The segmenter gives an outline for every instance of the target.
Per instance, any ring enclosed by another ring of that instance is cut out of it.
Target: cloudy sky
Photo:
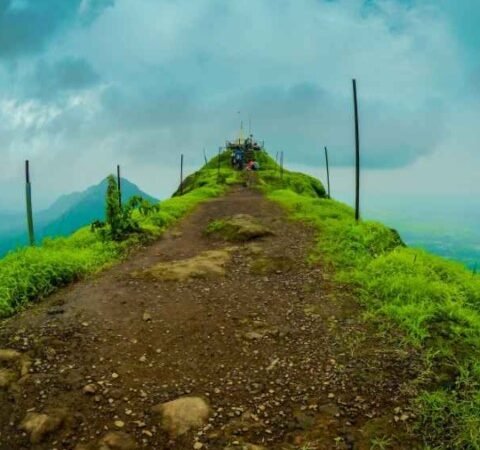
[[[166,197],[177,185],[179,154],[184,153],[190,170],[202,163],[202,148],[211,156],[226,138],[235,136],[240,120],[251,121],[253,131],[273,153],[283,149],[288,166],[323,175],[322,146],[330,147],[334,193],[347,198],[352,186],[353,139],[351,78],[358,80],[365,191],[370,193],[458,195],[471,196],[480,194],[480,152],[478,146],[480,135],[480,2],[476,0],[43,0],[0,0],[0,210],[23,208],[22,161],[31,159],[36,207],[45,207],[60,194],[82,189],[98,181],[121,163],[124,175],[155,196]]]

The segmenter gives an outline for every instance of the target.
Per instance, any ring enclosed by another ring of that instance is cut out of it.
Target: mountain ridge
[[[46,237],[66,236],[95,220],[102,220],[104,216],[105,195],[108,182],[104,179],[98,183],[89,187],[82,191],[77,191],[67,194],[63,194],[59,197],[47,208],[34,213],[34,220],[36,241],[39,242]],[[0,257],[9,251],[27,244],[27,237],[25,219],[21,213],[7,213],[2,216],[10,215],[14,221],[10,227],[6,226],[2,231],[0,227]],[[121,178],[123,200],[127,201],[132,197],[137,195],[152,202],[159,202],[156,198],[142,191],[138,186],[127,179]]]

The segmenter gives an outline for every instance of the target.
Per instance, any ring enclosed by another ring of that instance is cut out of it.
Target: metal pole
[[[180,179],[180,192],[182,196],[183,194],[183,170],[184,156],[185,155],[181,154],[181,162]]]
[[[354,104],[355,122],[355,185],[355,219],[357,222],[360,218],[360,147],[359,124],[358,111],[357,90],[356,79],[352,79],[353,87]]]
[[[218,153],[217,166],[217,183],[220,183],[220,170],[221,162],[220,160],[222,147],[219,147]]]
[[[121,178],[120,165],[117,165],[117,180],[118,196],[119,206],[121,210],[122,208],[122,197],[121,182]]]
[[[32,206],[31,189],[30,175],[29,166],[29,162],[27,159],[25,162],[26,190],[26,206],[27,220],[29,240],[30,245],[33,246],[35,245],[34,227],[33,220]]]
[[[326,146],[325,147],[325,155],[326,163],[327,181],[327,195],[329,199],[330,197],[330,182],[329,167],[328,150]]]

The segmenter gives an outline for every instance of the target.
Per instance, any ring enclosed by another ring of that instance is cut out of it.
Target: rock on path
[[[192,430],[198,429],[205,426],[211,413],[210,407],[206,401],[199,397],[185,397],[157,405],[152,408],[152,412],[159,415],[162,429],[168,432],[172,438],[178,437]]]

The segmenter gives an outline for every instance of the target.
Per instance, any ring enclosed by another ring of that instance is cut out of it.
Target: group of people
[[[232,157],[231,162],[233,167],[238,170],[242,170],[244,169],[250,171],[254,171],[259,169],[259,165],[257,161],[253,160],[249,160],[246,164],[244,160],[245,156],[244,151],[240,149],[232,151]]]

